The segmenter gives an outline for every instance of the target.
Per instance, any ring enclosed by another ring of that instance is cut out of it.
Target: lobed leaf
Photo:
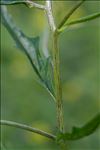
[[[100,114],[97,114],[94,118],[87,123],[82,127],[81,128],[75,127],[72,128],[72,133],[62,133],[58,134],[57,140],[59,141],[62,140],[66,141],[69,140],[77,140],[85,137],[90,135],[95,132],[98,127],[99,129],[100,121]]]
[[[25,52],[25,53],[29,59],[35,71],[39,78],[42,83],[43,86],[47,88],[46,89],[52,94],[50,95],[54,95],[52,82],[53,78],[52,74],[50,72],[49,74],[49,69],[47,68],[51,65],[51,61],[48,61],[48,60],[48,58],[44,57],[41,55],[39,47],[40,37],[35,37],[31,38],[26,36],[15,24],[12,19],[12,18],[8,12],[5,6],[1,6],[1,12],[2,22],[15,41],[18,48],[19,48],[23,51]],[[47,64],[49,65],[45,65],[47,62],[49,63]],[[45,70],[45,74],[44,72]]]

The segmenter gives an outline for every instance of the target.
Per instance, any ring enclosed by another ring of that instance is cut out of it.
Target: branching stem
[[[27,125],[18,123],[16,122],[4,120],[0,120],[0,125],[5,125],[14,127],[22,129],[28,131],[33,132],[46,137],[51,139],[54,140],[56,139],[56,136],[46,132],[38,129],[36,128],[31,127]]]
[[[72,25],[81,23],[89,21],[100,17],[100,12],[98,13],[97,13],[84,17],[71,21],[66,24],[67,25]]]
[[[8,5],[21,4],[27,4],[31,6],[29,7],[35,7],[39,9],[45,9],[45,6],[34,2],[29,0],[24,0],[14,1],[10,2],[12,1],[1,0],[0,3],[2,5]]]
[[[73,25],[74,25],[86,22],[93,20],[97,18],[100,18],[100,12],[96,13],[80,18],[75,20],[73,20],[65,24],[62,28],[58,30],[59,33],[63,32],[65,29]]]
[[[56,26],[55,25],[53,16],[52,11],[52,5],[51,0],[46,0],[46,4],[45,9],[47,15],[48,21],[52,32],[53,30],[53,33],[56,29]]]
[[[83,1],[77,3],[67,14],[66,16],[65,14],[65,16],[59,25],[58,28],[59,29],[63,26],[72,14],[83,4],[84,1],[85,3],[85,0],[81,0]]]

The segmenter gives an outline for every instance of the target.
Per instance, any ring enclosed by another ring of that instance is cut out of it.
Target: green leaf
[[[45,59],[43,60],[45,61],[43,66],[42,73],[45,78],[45,83],[50,91],[51,91],[52,95],[54,95],[54,89],[53,76],[53,70],[51,60],[52,62],[51,57],[52,56],[49,56]]]
[[[100,114],[97,114],[94,118],[87,123],[82,127],[81,128],[75,127],[72,128],[72,133],[63,133],[65,134],[62,133],[58,134],[57,141],[64,140],[64,141],[71,140],[77,140],[85,137],[90,135],[95,132],[98,127],[99,129],[100,121]]]
[[[0,3],[0,5],[11,5],[20,4],[24,4],[28,7],[30,8],[33,7],[32,3],[25,0],[1,0]]]
[[[0,3],[0,5],[11,5],[20,4],[24,4],[28,7],[30,8],[34,7],[44,10],[45,8],[45,6],[38,4],[30,0],[29,1],[27,0],[1,0]]]
[[[46,87],[47,90],[53,95],[54,93],[51,87],[52,82],[53,78],[49,72],[49,69],[45,68],[45,63],[48,61],[47,58],[43,57],[40,52],[39,45],[40,41],[40,37],[36,37],[32,38],[26,36],[15,24],[12,19],[12,18],[8,12],[5,6],[1,6],[1,12],[2,22],[15,41],[18,48],[20,48],[24,53],[25,51],[25,53],[29,59],[35,71],[39,78],[42,83],[43,86]],[[42,72],[47,71],[50,77],[48,78],[45,73]],[[49,63],[48,67],[51,63],[49,60],[48,65]],[[49,78],[49,82],[48,80]]]
[[[18,47],[24,51],[29,59],[34,69],[40,78],[40,76],[38,70],[37,56],[35,50],[36,52],[36,48],[37,48],[35,44],[33,42],[32,44],[32,40],[30,43],[30,39],[24,35],[24,33],[17,27],[16,26],[13,21],[11,17],[8,13],[7,8],[6,10],[5,6],[2,6],[1,8],[1,12],[2,22],[7,29],[8,31],[11,35],[15,41],[17,46]],[[37,41],[37,37],[33,39],[35,40],[34,41],[38,42]]]
[[[25,3],[25,0],[1,0],[0,3],[2,5],[11,5],[16,4]]]

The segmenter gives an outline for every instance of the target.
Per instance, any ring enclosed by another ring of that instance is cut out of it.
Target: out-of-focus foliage
[[[99,39],[99,35],[100,31],[99,26],[99,20],[94,20],[94,21],[76,25],[70,28],[60,36],[60,48],[61,70],[62,85],[63,89],[63,93],[65,120],[65,127],[67,131],[70,131],[73,126],[81,126],[99,111],[100,106],[99,103],[100,97],[99,92],[100,88],[99,65],[100,50]],[[12,120],[18,122],[25,123],[44,130],[49,131],[56,132],[56,126],[55,122],[56,118],[55,106],[49,95],[41,85],[37,82],[37,78],[26,56],[19,51],[11,37],[3,26],[1,26],[1,81],[2,115],[2,119]],[[23,31],[28,37],[34,37],[39,35],[43,38],[40,42],[46,41],[47,37],[47,34],[45,34],[48,28],[46,18],[43,12],[34,8],[30,9],[22,5],[8,6],[9,11],[13,16],[16,23]],[[40,136],[37,137],[37,135],[22,131],[18,129],[7,127],[2,127],[2,145],[8,150],[12,150],[16,149],[20,150],[25,149],[26,150],[36,149],[41,150],[58,149],[54,143],[50,142],[46,139],[45,140]],[[95,132],[94,134],[90,136],[79,141],[72,142],[70,146],[70,150],[77,149],[82,150],[86,149],[90,150],[100,150],[99,133]],[[87,1],[74,13],[70,20],[74,19],[94,13],[99,11],[99,1]],[[65,14],[76,1],[53,1],[53,10],[57,25]],[[46,47],[42,44],[41,45],[41,50],[43,47],[46,52]],[[50,54],[52,50],[49,44]],[[50,44],[51,43],[51,39],[49,39]]]

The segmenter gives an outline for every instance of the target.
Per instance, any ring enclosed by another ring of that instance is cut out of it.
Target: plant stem
[[[54,140],[56,139],[56,136],[49,133],[43,131],[36,128],[31,127],[24,124],[21,124],[16,122],[4,120],[0,120],[0,125],[5,125],[14,127],[22,129],[28,131],[33,132],[46,137],[51,139]]]
[[[35,7],[39,9],[45,9],[45,6],[34,2],[29,0],[23,0],[15,1],[11,1],[1,0],[0,3],[0,5],[8,5],[21,4],[27,4],[31,6],[29,7]]]
[[[64,127],[63,122],[63,107],[62,96],[62,92],[60,78],[60,73],[59,69],[60,71],[60,65],[59,67],[60,61],[59,62],[60,58],[59,55],[58,40],[58,34],[55,30],[55,32],[53,36],[53,59],[54,71],[54,75],[55,89],[56,104],[57,113],[58,127],[61,133],[62,132],[63,132]]]
[[[100,17],[100,12],[98,13],[97,13],[84,17],[71,21],[64,25],[72,25],[85,22],[95,19],[99,17]]]
[[[52,33],[53,32],[56,30],[56,25],[55,27],[54,19],[52,13],[52,5],[51,0],[46,0],[46,4],[45,8],[48,20]]]
[[[51,0],[46,0],[46,12],[48,19],[49,24],[52,32],[53,34],[53,60],[54,76],[55,92],[56,103],[57,117],[58,127],[60,132],[63,132],[64,127],[63,122],[63,108],[62,104],[63,106],[62,102],[63,104],[62,99],[62,92],[60,80],[60,76],[59,65],[59,58],[60,60],[59,55],[58,40],[58,32],[56,31],[56,27],[55,25],[53,16],[52,11],[52,5]]]
[[[67,14],[66,16],[65,14],[65,16],[59,25],[58,28],[59,29],[64,25],[69,18],[75,11],[75,9],[76,11],[78,7],[79,8],[85,0],[81,0],[83,1],[77,3]]]
[[[66,28],[70,27],[70,26],[82,23],[90,21],[100,17],[100,12],[96,13],[94,13],[94,14],[83,17],[75,20],[73,20],[67,23],[60,29],[58,29],[59,34],[60,33],[63,32]]]

